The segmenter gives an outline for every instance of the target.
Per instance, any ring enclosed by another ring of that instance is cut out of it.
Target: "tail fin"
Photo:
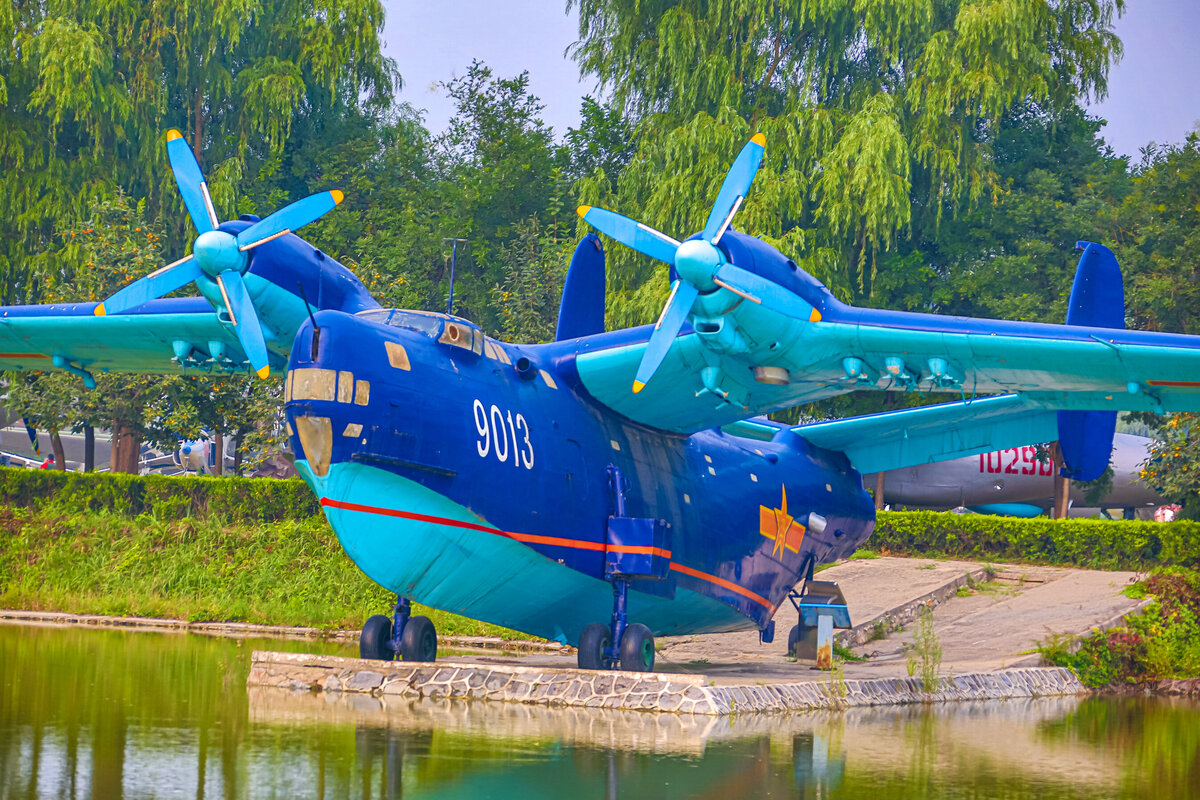
[[[564,286],[555,336],[558,341],[601,333],[605,330],[605,256],[599,238],[590,232],[578,245],[572,258]]]
[[[1121,271],[1115,255],[1107,248],[1096,243],[1080,242],[1076,246],[1084,249],[1077,268],[1069,301],[1066,321],[1068,325],[1121,329],[1125,328],[1125,309]],[[1064,464],[1059,473],[1068,478],[1085,481],[1096,480],[1107,468],[1111,455],[1117,414],[1112,411],[1059,411],[1058,416],[1059,443]]]

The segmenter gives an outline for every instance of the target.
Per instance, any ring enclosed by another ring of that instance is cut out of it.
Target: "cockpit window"
[[[431,338],[435,338],[440,335],[445,315],[428,312],[394,309],[375,309],[357,313],[357,316],[373,322],[404,328],[425,334]]]
[[[438,341],[442,343],[473,351],[478,355],[482,353],[484,338],[481,331],[473,325],[460,320],[447,320]]]
[[[335,388],[337,384],[337,372],[333,370],[314,368],[292,370],[291,391],[288,399],[331,401],[335,400]]]
[[[375,309],[367,311],[359,312],[358,316],[373,322],[407,329],[422,333],[442,343],[481,354],[483,350],[484,337],[481,330],[473,323],[464,319],[440,313],[393,309]]]

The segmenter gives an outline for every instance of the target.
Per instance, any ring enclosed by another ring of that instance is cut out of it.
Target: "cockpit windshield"
[[[403,328],[421,333],[444,344],[472,351],[478,354],[482,353],[485,338],[481,330],[473,323],[464,319],[441,313],[398,309],[372,309],[356,314],[361,318],[377,323]]]

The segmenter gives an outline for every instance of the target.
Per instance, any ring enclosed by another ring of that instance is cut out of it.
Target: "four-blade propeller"
[[[811,306],[784,287],[729,262],[717,246],[743,201],[760,166],[765,148],[765,136],[756,133],[743,148],[728,172],[699,239],[680,242],[641,223],[611,211],[590,206],[580,206],[577,212],[584,220],[605,234],[639,252],[674,266],[679,279],[672,284],[670,296],[654,328],[633,382],[633,392],[640,392],[663,360],[700,294],[724,289],[780,314],[808,320],[814,312]]]
[[[219,295],[253,371],[261,378],[266,378],[270,371],[267,348],[257,312],[242,277],[249,265],[248,251],[316,220],[342,202],[343,194],[337,190],[322,192],[291,204],[235,234],[219,230],[219,222],[203,175],[194,154],[178,130],[171,129],[167,134],[168,156],[176,182],[188,213],[198,232],[191,255],[172,263],[121,289],[98,305],[93,312],[98,316],[120,313],[166,295],[194,281],[204,294]]]

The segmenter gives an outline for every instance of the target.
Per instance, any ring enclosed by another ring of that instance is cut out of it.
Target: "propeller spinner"
[[[632,385],[634,394],[641,391],[663,360],[700,294],[725,289],[743,298],[784,315],[809,320],[818,312],[788,289],[729,262],[718,245],[745,197],[759,168],[765,148],[765,137],[759,132],[744,146],[728,172],[708,217],[701,238],[680,242],[641,223],[611,211],[590,206],[580,206],[576,212],[589,224],[632,249],[674,266],[679,279],[673,283],[666,305],[654,328]]]
[[[168,156],[176,182],[188,213],[198,232],[191,254],[128,285],[96,306],[95,315],[119,314],[195,282],[201,290],[214,287],[228,313],[236,335],[255,373],[265,379],[270,371],[267,348],[258,315],[242,277],[249,265],[249,251],[318,219],[342,201],[343,193],[337,190],[322,192],[291,204],[235,234],[219,230],[219,224],[205,180],[194,154],[178,130],[171,129],[166,135]]]

